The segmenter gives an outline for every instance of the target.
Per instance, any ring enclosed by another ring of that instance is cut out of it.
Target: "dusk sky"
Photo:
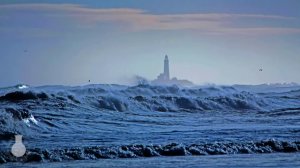
[[[93,83],[111,83],[128,84],[136,74],[152,80],[163,71],[163,61],[165,53],[169,56],[170,64],[170,76],[190,80],[197,84],[213,83],[218,84],[254,84],[269,83],[300,82],[300,0],[173,0],[78,0],[68,1],[46,0],[0,0],[0,87],[23,83],[31,85],[48,85],[52,84],[73,85],[80,85],[87,84],[89,79]],[[260,67],[264,71],[259,71]]]

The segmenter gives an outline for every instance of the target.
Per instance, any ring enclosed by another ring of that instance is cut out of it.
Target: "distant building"
[[[170,80],[169,67],[169,62],[168,57],[169,56],[165,55],[164,64],[164,72],[158,75],[160,76],[157,77],[157,81],[164,82],[162,81],[166,82]]]
[[[159,74],[159,75],[156,79],[151,82],[152,84],[161,85],[173,85],[188,86],[192,86],[193,84],[193,83],[187,80],[179,80],[175,77],[171,79],[170,78],[169,64],[169,60],[167,55],[165,55],[164,64],[164,69],[163,73]]]

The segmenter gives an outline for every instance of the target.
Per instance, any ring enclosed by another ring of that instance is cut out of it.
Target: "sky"
[[[293,82],[300,83],[300,0],[161,0],[75,0],[71,1],[45,0],[0,0],[0,87],[10,86],[21,83],[35,86],[44,85],[87,85],[89,80],[93,83],[132,84],[135,76],[141,76],[151,80],[155,79],[163,70],[163,60],[166,53],[170,57],[170,76],[189,80],[197,84],[205,84],[210,83],[227,85],[238,84],[287,83]]]

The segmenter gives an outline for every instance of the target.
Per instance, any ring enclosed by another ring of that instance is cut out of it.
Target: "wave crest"
[[[92,147],[83,147],[77,148],[57,149],[52,150],[42,149],[28,149],[24,157],[20,158],[22,162],[49,161],[56,162],[54,161],[72,160],[84,160],[110,158],[110,159],[117,158],[128,158],[143,157],[166,156],[175,156],[198,155],[213,155],[236,154],[262,153],[285,152],[298,152],[300,149],[300,142],[279,141],[272,139],[263,141],[255,142],[246,142],[242,143],[224,142],[197,144],[185,145],[176,143],[172,143],[167,145],[128,145],[108,147],[100,147],[96,146]],[[0,154],[0,163],[15,162],[16,158],[12,156],[9,152],[5,152],[1,151]]]

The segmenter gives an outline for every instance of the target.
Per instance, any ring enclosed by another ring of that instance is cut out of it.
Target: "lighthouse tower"
[[[169,60],[167,55],[165,55],[164,62],[164,68],[163,73],[160,73],[157,78],[150,83],[157,85],[170,85],[187,86],[193,86],[193,83],[187,80],[180,80],[175,77],[174,76],[171,80],[170,78],[169,65]]]
[[[170,80],[169,67],[169,62],[168,57],[169,56],[165,55],[164,64],[164,80],[166,80],[166,81]]]

